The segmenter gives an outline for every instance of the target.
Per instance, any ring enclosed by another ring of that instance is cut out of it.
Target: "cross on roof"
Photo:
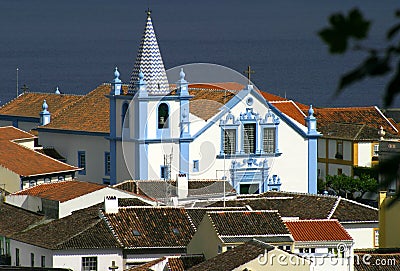
[[[21,86],[21,89],[23,92],[24,93],[28,91],[29,89],[28,85],[27,87],[26,84],[24,84],[22,88]]]
[[[243,72],[245,73],[243,74],[246,74],[248,79],[248,83],[250,86],[251,79],[250,81],[251,77],[251,74],[253,74],[256,72],[253,70],[251,70],[251,66],[248,66],[247,70]]]

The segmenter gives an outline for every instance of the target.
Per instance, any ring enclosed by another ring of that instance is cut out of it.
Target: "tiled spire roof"
[[[154,30],[149,10],[147,13],[147,20],[142,38],[134,66],[130,81],[129,92],[132,93],[135,91],[135,84],[138,80],[140,70],[144,75],[144,79],[146,83],[146,87],[149,94],[156,95],[164,95],[170,92],[166,73],[161,55]]]

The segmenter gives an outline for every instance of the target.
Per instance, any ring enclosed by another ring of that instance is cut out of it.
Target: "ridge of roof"
[[[337,200],[332,208],[332,209],[328,215],[328,217],[326,218],[331,219],[332,216],[336,210],[340,202],[341,198],[340,195]]]

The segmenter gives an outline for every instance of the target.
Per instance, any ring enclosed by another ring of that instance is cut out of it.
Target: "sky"
[[[378,46],[384,44],[385,30],[395,22],[393,14],[397,1],[349,0],[326,1],[314,0],[303,1],[289,0],[276,1],[262,0],[247,1],[231,0],[214,1],[210,0],[196,1],[171,0],[167,1],[90,0],[53,1],[49,0],[0,0],[0,34],[2,41],[0,45],[0,103],[5,103],[16,96],[17,68],[19,88],[26,83],[30,91],[53,92],[57,86],[65,93],[85,94],[100,84],[112,80],[114,67],[119,66],[122,81],[128,82],[132,69],[146,18],[145,10],[150,7],[153,21],[166,69],[189,63],[212,63],[228,67],[242,73],[250,64],[255,71],[253,82],[260,89],[305,103],[320,106],[344,106],[379,105],[387,78],[370,80],[355,85],[336,98],[332,98],[341,74],[353,67],[362,59],[363,55],[358,53],[335,56],[330,55],[327,48],[318,37],[316,33],[328,24],[327,18],[330,14],[340,11],[346,12],[353,7],[359,7],[373,23],[369,43]]]

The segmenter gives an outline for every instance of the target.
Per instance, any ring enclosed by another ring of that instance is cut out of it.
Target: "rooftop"
[[[99,217],[99,206],[95,206],[73,212],[72,215],[59,219],[34,227],[29,230],[20,232],[13,235],[13,239],[30,244],[45,248],[57,250],[62,249],[79,249],[102,248],[120,248],[121,246],[115,238],[104,220]]]
[[[219,236],[256,236],[279,235],[291,235],[287,227],[286,227],[277,211],[264,210],[260,211],[241,211],[243,210],[234,211],[228,210],[230,211],[211,211],[206,214],[211,221],[216,231]]]
[[[19,191],[10,195],[28,195],[38,197],[45,199],[63,202],[82,196],[107,187],[106,185],[99,184],[74,180],[66,181],[40,184],[36,186]]]
[[[274,249],[274,247],[265,243],[256,240],[252,240],[236,247],[230,250],[216,256],[199,264],[188,269],[188,271],[227,271],[234,270],[239,267],[257,258],[260,254],[264,254],[266,251],[270,251]]]
[[[72,104],[73,104],[80,100],[84,96],[78,95],[61,94],[49,93],[28,92],[21,94],[16,98],[10,101],[4,105],[0,108],[0,115],[13,116],[30,117],[39,119],[39,114],[42,110],[43,101],[45,100],[49,107],[49,111],[52,115],[52,117],[58,114]]]
[[[304,242],[319,241],[351,241],[352,238],[343,227],[337,220],[327,219],[323,220],[300,220],[286,221],[285,224],[289,229],[295,241],[299,242],[304,241]]]
[[[195,228],[186,212],[184,208],[156,207],[128,207],[124,208],[119,208],[118,214],[110,214],[102,213],[117,238],[125,248],[159,248],[163,247],[176,248],[185,248],[190,241],[195,232]]]
[[[237,200],[227,200],[224,205],[232,207],[249,206],[254,210],[278,210],[282,217],[297,217],[300,219],[338,219],[341,223],[360,222],[378,222],[378,209],[357,202],[334,196],[315,195],[311,194],[288,192],[274,192],[270,191],[259,195],[239,196]],[[223,206],[223,201],[211,202],[210,207],[218,207]]]
[[[17,137],[16,139],[27,138],[34,138],[30,134],[13,127],[2,127],[0,135],[0,141],[2,141],[2,148],[0,148],[0,166],[1,166],[23,177],[29,176],[42,175],[53,173],[68,172],[72,172],[78,170],[78,168],[59,161],[43,154],[18,144],[11,141],[10,138]]]

